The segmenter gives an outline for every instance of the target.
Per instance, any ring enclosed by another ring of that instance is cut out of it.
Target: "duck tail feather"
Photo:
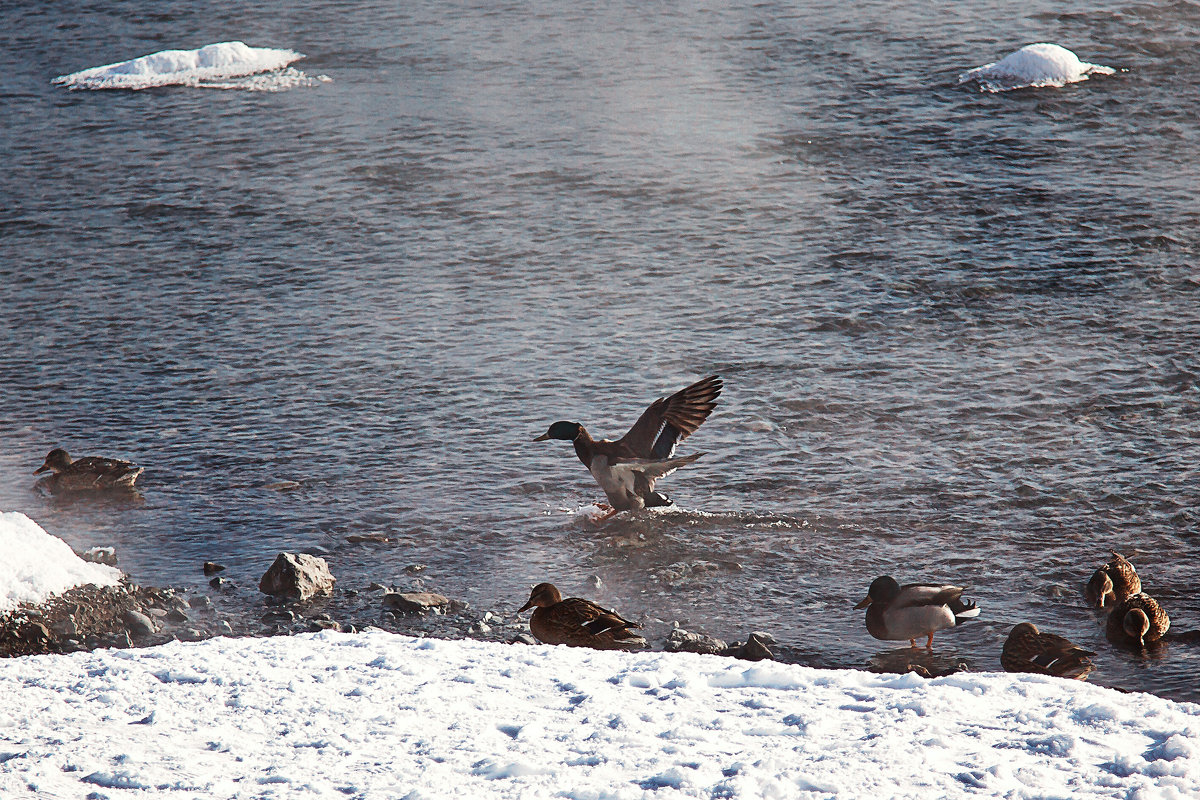
[[[974,601],[962,601],[960,600],[951,605],[951,609],[957,621],[974,618],[979,616],[980,610]]]

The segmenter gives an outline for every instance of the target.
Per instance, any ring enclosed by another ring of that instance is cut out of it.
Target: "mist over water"
[[[75,546],[116,545],[123,568],[143,584],[200,585],[204,559],[251,587],[277,552],[321,545],[343,587],[398,580],[416,562],[430,586],[482,609],[514,610],[542,579],[622,610],[732,639],[767,629],[790,661],[855,668],[892,645],[869,638],[855,604],[876,575],[964,583],[983,610],[979,621],[936,637],[938,654],[992,671],[1010,625],[1027,619],[1099,653],[1092,681],[1199,701],[1200,647],[1174,643],[1152,660],[1113,651],[1079,592],[1112,547],[1128,555],[1179,631],[1199,628],[1200,343],[1200,83],[1200,5],[1109,3],[1061,14],[1053,3],[686,4],[682,6],[453,3],[264,3],[236,11],[193,3],[49,4],[0,12],[12,46],[0,51],[0,310],[0,509],[22,511]],[[709,454],[660,483],[681,510],[589,526],[576,511],[602,495],[566,442],[530,443],[555,419],[579,420],[596,436],[621,436],[651,400],[714,372],[727,382],[717,411],[679,451]],[[156,51],[230,40],[306,53],[298,66],[333,82],[281,92],[69,92],[49,85],[55,76]],[[67,503],[34,493],[32,473],[52,446],[144,464],[144,504]],[[955,85],[960,73],[1042,40],[1125,71],[1065,87],[990,95]],[[347,535],[386,532],[392,545],[348,545]],[[678,563],[716,565],[682,574]]]

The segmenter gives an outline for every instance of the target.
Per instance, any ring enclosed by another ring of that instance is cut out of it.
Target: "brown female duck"
[[[128,461],[94,456],[72,459],[65,449],[55,448],[48,453],[42,466],[35,470],[34,474],[52,471],[52,475],[47,478],[49,489],[53,492],[79,492],[86,491],[133,490],[135,482],[144,469]]]
[[[1127,598],[1116,606],[1109,615],[1106,626],[1106,636],[1110,642],[1119,646],[1141,648],[1160,639],[1169,630],[1170,624],[1169,616],[1158,601],[1144,593],[1138,593]]]
[[[617,613],[580,598],[563,599],[558,589],[551,583],[541,583],[534,587],[526,604],[520,608],[518,613],[534,608],[530,623],[530,630],[537,639],[545,644],[589,647],[595,649],[638,649],[646,646],[646,640],[628,629],[641,627],[637,623],[626,620]]]
[[[1112,550],[1112,559],[1095,571],[1085,588],[1085,596],[1090,605],[1097,608],[1119,604],[1129,597],[1142,591],[1140,579],[1133,565],[1122,555]]]
[[[1065,638],[1054,634],[1040,632],[1033,623],[1021,622],[1013,628],[1004,644],[1000,660],[1004,669],[1009,672],[1031,673],[1083,680],[1095,668],[1089,657],[1096,654],[1078,647]]]
[[[975,603],[960,599],[965,588],[949,585],[921,584],[900,585],[890,576],[880,576],[873,581],[865,598],[854,607],[858,609],[867,608],[866,625],[868,631],[873,637],[883,640],[909,640],[912,647],[916,647],[916,638],[927,636],[926,648],[932,650],[933,636],[936,631],[956,626],[966,619],[978,616],[979,610]]]
[[[673,457],[677,444],[698,429],[715,407],[724,384],[718,376],[709,376],[665,398],[660,398],[652,403],[628,432],[618,440],[594,440],[583,426],[577,422],[560,421],[551,425],[547,432],[533,440],[538,442],[554,439],[572,441],[577,455],[604,491],[610,504],[608,512],[601,520],[620,511],[670,505],[670,499],[653,489],[657,480],[694,461],[704,453],[697,453],[678,458]]]

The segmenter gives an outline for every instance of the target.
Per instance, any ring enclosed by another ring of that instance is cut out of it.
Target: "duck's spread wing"
[[[610,463],[610,468],[615,475],[622,479],[626,477],[626,473],[633,473],[640,474],[653,481],[668,475],[680,467],[688,465],[706,454],[699,452],[682,457],[662,460],[640,459],[617,459]]]
[[[716,375],[704,378],[666,398],[660,398],[650,405],[626,435],[618,441],[639,457],[650,459],[667,459],[673,454],[676,444],[694,432],[711,413],[722,390],[724,382]]]

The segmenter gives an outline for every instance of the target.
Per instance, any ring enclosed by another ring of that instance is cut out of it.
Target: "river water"
[[[1008,627],[1026,619],[1098,652],[1095,682],[1199,701],[1200,647],[1175,642],[1148,659],[1112,650],[1079,589],[1112,547],[1129,555],[1180,631],[1200,627],[1200,358],[1200,48],[1200,4],[1100,2],[1067,13],[1052,2],[697,3],[267,2],[245,7],[214,3],[22,3],[0,6],[0,117],[0,509],[22,511],[77,547],[115,544],[124,569],[145,584],[204,585],[197,564],[212,559],[251,586],[277,551],[324,547],[343,586],[399,579],[416,562],[431,586],[480,608],[516,608],[542,579],[638,616],[737,639],[753,628],[771,631],[788,661],[857,668],[894,645],[870,638],[854,605],[875,575],[966,584],[984,612],[977,623],[937,636],[938,655],[993,670]],[[679,510],[590,525],[580,510],[602,495],[565,442],[531,443],[555,419],[580,420],[595,435],[620,436],[651,400],[712,372],[727,382],[718,410],[679,451],[708,454],[661,483]],[[231,40],[307,53],[296,66],[332,81],[278,92],[162,88],[138,92],[67,91],[49,83],[57,75],[167,49]],[[955,84],[958,74],[1035,41],[1055,42],[1120,72],[1061,88],[988,94]],[[145,466],[143,503],[64,502],[37,493],[31,473],[51,447],[132,459]],[[349,544],[348,535],[388,535],[388,545]]]

